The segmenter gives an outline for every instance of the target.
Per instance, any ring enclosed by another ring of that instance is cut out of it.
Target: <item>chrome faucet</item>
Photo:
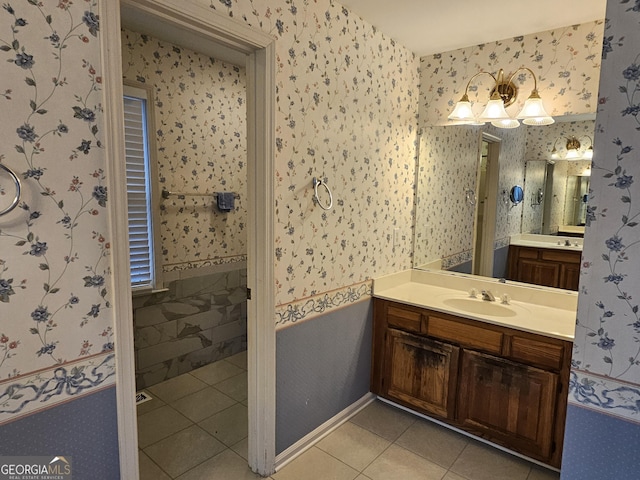
[[[482,290],[481,295],[482,293],[482,300],[487,301],[491,301],[491,302],[495,301],[495,297],[490,290]]]

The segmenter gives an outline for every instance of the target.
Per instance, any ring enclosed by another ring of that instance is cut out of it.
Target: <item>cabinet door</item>
[[[573,290],[577,291],[579,287],[580,269],[580,264],[571,264],[567,263],[562,265],[560,279],[560,283],[559,287],[565,289]]]
[[[454,415],[459,348],[452,345],[417,336],[393,329],[389,329],[387,338],[386,369],[384,388],[388,397],[424,413],[452,419]]]
[[[555,407],[559,376],[553,373],[484,354],[463,350],[458,401],[458,419],[463,427],[471,432],[505,445],[522,453],[544,461],[551,457],[554,447],[553,443],[555,418]]]
[[[518,271],[516,280],[522,282],[545,286],[555,287],[559,287],[560,275],[560,264],[550,262],[526,259],[520,259],[518,262]]]

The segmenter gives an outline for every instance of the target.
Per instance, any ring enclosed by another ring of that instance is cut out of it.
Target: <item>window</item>
[[[131,279],[131,285],[134,291],[155,289],[159,283],[159,271],[154,253],[155,242],[153,201],[154,191],[152,179],[155,179],[155,162],[151,162],[151,154],[154,150],[149,146],[152,142],[149,134],[152,115],[152,105],[150,92],[144,88],[124,85],[124,118],[125,130],[128,221]]]

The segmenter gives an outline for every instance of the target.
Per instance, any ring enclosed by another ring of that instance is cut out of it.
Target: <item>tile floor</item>
[[[559,474],[500,451],[378,401],[377,400],[272,476],[271,480],[552,480],[559,480]],[[154,399],[138,406],[138,421],[141,480],[240,480],[260,478],[247,468],[247,396],[246,353],[242,353],[148,388]]]

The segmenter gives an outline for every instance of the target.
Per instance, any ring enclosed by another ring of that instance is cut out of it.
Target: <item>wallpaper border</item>
[[[95,392],[97,388],[101,389],[115,384],[115,355],[113,351],[109,351],[102,354],[61,365],[57,365],[49,369],[28,374],[17,379],[13,378],[0,384],[0,425],[16,420],[22,417],[60,404],[87,394]]]
[[[309,320],[328,312],[372,297],[373,289],[373,280],[369,280],[362,282],[289,303],[276,306],[276,331],[293,324]]]
[[[168,273],[176,271],[195,269],[205,267],[217,266],[245,262],[247,261],[247,255],[243,254],[244,255],[239,255],[227,257],[219,257],[196,261],[189,261],[178,263],[168,264],[162,265],[163,273]]]
[[[446,270],[471,261],[473,260],[473,249],[469,250],[466,250],[462,252],[459,252],[441,259],[442,263],[442,269]],[[502,248],[508,247],[510,244],[510,237],[505,237],[494,241],[494,250],[498,250]]]
[[[605,414],[640,424],[640,386],[635,384],[597,375],[589,372],[573,369],[570,376],[569,385],[569,403]]]

